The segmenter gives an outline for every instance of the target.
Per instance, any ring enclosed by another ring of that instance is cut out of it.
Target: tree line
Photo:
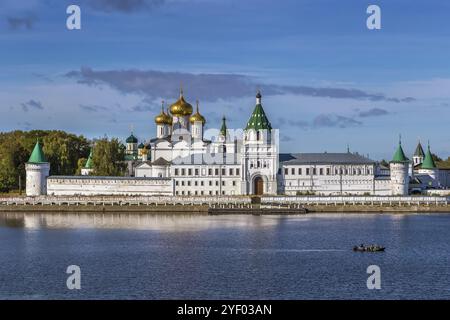
[[[124,161],[125,151],[125,146],[116,138],[109,138],[105,137],[100,139],[90,140],[81,135],[77,135],[57,130],[39,130],[25,131],[18,130],[10,132],[0,133],[0,192],[8,192],[12,190],[18,190],[20,182],[23,190],[26,181],[25,164],[28,160],[35,145],[38,139],[41,144],[47,160],[50,164],[50,175],[72,175],[81,173],[81,168],[85,165],[90,152],[91,147],[95,146],[93,150],[93,174],[105,176],[121,176],[125,174],[126,170],[126,165]]]

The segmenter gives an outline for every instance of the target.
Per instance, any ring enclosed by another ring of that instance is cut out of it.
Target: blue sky
[[[314,0],[279,1],[259,0],[30,0],[21,1],[1,0],[0,8],[0,130],[27,129],[63,129],[92,138],[105,135],[126,138],[132,125],[140,140],[148,140],[155,132],[153,119],[159,109],[161,99],[171,102],[176,100],[181,82],[187,99],[193,104],[198,99],[209,128],[220,127],[220,119],[225,113],[230,129],[244,126],[254,106],[256,88],[262,88],[263,105],[273,126],[280,129],[281,151],[299,152],[345,151],[348,143],[351,149],[378,159],[391,158],[401,133],[405,151],[411,155],[419,138],[425,144],[429,139],[433,151],[446,158],[450,155],[450,138],[448,122],[450,114],[450,25],[448,21],[449,1],[336,1]],[[66,30],[66,9],[69,4],[78,4],[82,11],[82,29],[77,31]],[[366,8],[370,3],[381,6],[382,29],[373,31],[366,29]]]

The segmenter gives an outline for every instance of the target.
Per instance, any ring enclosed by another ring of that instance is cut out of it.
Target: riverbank
[[[270,208],[265,206],[255,205],[245,208],[211,207],[207,205],[153,205],[111,205],[107,206],[81,205],[66,205],[62,206],[48,205],[0,205],[0,213],[23,212],[67,213],[129,213],[180,214],[221,215],[235,215],[239,214],[260,215],[291,215],[313,213],[413,213],[425,213],[429,212],[438,213],[450,213],[450,206],[435,205],[375,206],[351,205],[327,205],[301,206],[297,208],[279,207],[274,207]]]
[[[166,214],[188,214],[211,215],[239,215],[243,214],[256,215],[283,215],[304,214],[308,212],[303,208],[290,209],[286,208],[262,208],[257,205],[247,208],[230,208],[222,207],[213,208],[206,205],[195,205],[191,206],[179,205],[155,206],[157,205],[141,206],[134,205],[132,206],[120,206],[114,205],[110,206],[76,205],[63,206],[45,205],[14,205],[5,206],[0,205],[0,214],[4,213],[19,212],[27,213],[27,212],[50,213],[97,213],[101,212],[106,213],[134,213],[138,214],[143,213]]]
[[[450,213],[450,202],[448,197],[438,197],[422,196],[418,197],[408,196],[404,197],[390,196],[377,197],[373,196],[336,196],[328,197],[308,196],[304,197],[292,196],[266,196],[262,197],[244,196],[216,197],[179,197],[157,196],[150,197],[120,196],[112,197],[108,196],[84,197],[77,196],[69,197],[41,196],[43,197],[24,197],[0,198],[0,212],[66,212],[73,213],[77,212],[140,213],[161,213],[166,214],[171,213],[176,214],[181,213],[218,215],[233,214],[263,215],[268,214],[283,215],[313,213],[401,213],[436,212]]]
[[[430,205],[417,205],[395,206],[373,206],[351,205],[340,205],[334,206],[316,205],[314,206],[306,206],[305,208],[308,213],[381,213],[397,213],[401,214],[410,213],[450,213],[450,206]]]

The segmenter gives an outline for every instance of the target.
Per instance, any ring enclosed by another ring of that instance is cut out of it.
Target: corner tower
[[[439,186],[439,178],[438,169],[433,158],[430,148],[430,144],[428,143],[427,151],[425,154],[424,159],[419,170],[419,174],[428,174],[431,179],[431,181],[429,182],[427,187],[431,187],[434,188]]]
[[[46,195],[47,191],[47,178],[49,175],[50,165],[47,161],[41,147],[40,143],[37,141],[34,148],[28,161],[25,165],[26,173],[26,196],[37,196]]]
[[[390,164],[390,172],[391,194],[394,195],[399,195],[404,196],[408,195],[409,187],[409,177],[408,173],[409,165],[409,159],[406,157],[401,144],[401,140],[400,140],[396,151]]]

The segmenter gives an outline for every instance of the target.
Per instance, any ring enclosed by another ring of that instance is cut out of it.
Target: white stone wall
[[[403,204],[410,205],[425,204],[448,205],[450,198],[445,196],[265,196],[261,198],[261,204],[326,204],[330,205],[337,204],[361,204],[370,205],[377,204],[392,205]]]
[[[365,194],[378,195],[390,194],[390,181],[387,179],[376,179],[374,173],[374,165],[368,164],[322,164],[318,165],[310,164],[303,164],[301,165],[283,165],[280,177],[281,181],[282,192],[288,195],[295,195],[298,193],[312,193],[320,195],[363,195]]]
[[[430,189],[425,191],[425,194],[433,196],[450,196],[450,189]]]
[[[373,193],[373,195],[378,196],[387,196],[391,195],[391,182],[390,178],[386,178],[388,179],[376,179],[375,182],[375,193]]]
[[[173,195],[173,180],[165,178],[140,178],[108,177],[87,177],[81,178],[80,176],[66,177],[51,176],[47,180],[47,195],[63,196],[78,195],[86,196],[103,195],[141,195],[145,196],[156,195]]]
[[[27,196],[36,196],[43,195],[47,194],[47,185],[46,180],[49,175],[50,166],[49,163],[33,164],[35,163],[26,163],[25,167],[26,171],[26,192]]]

